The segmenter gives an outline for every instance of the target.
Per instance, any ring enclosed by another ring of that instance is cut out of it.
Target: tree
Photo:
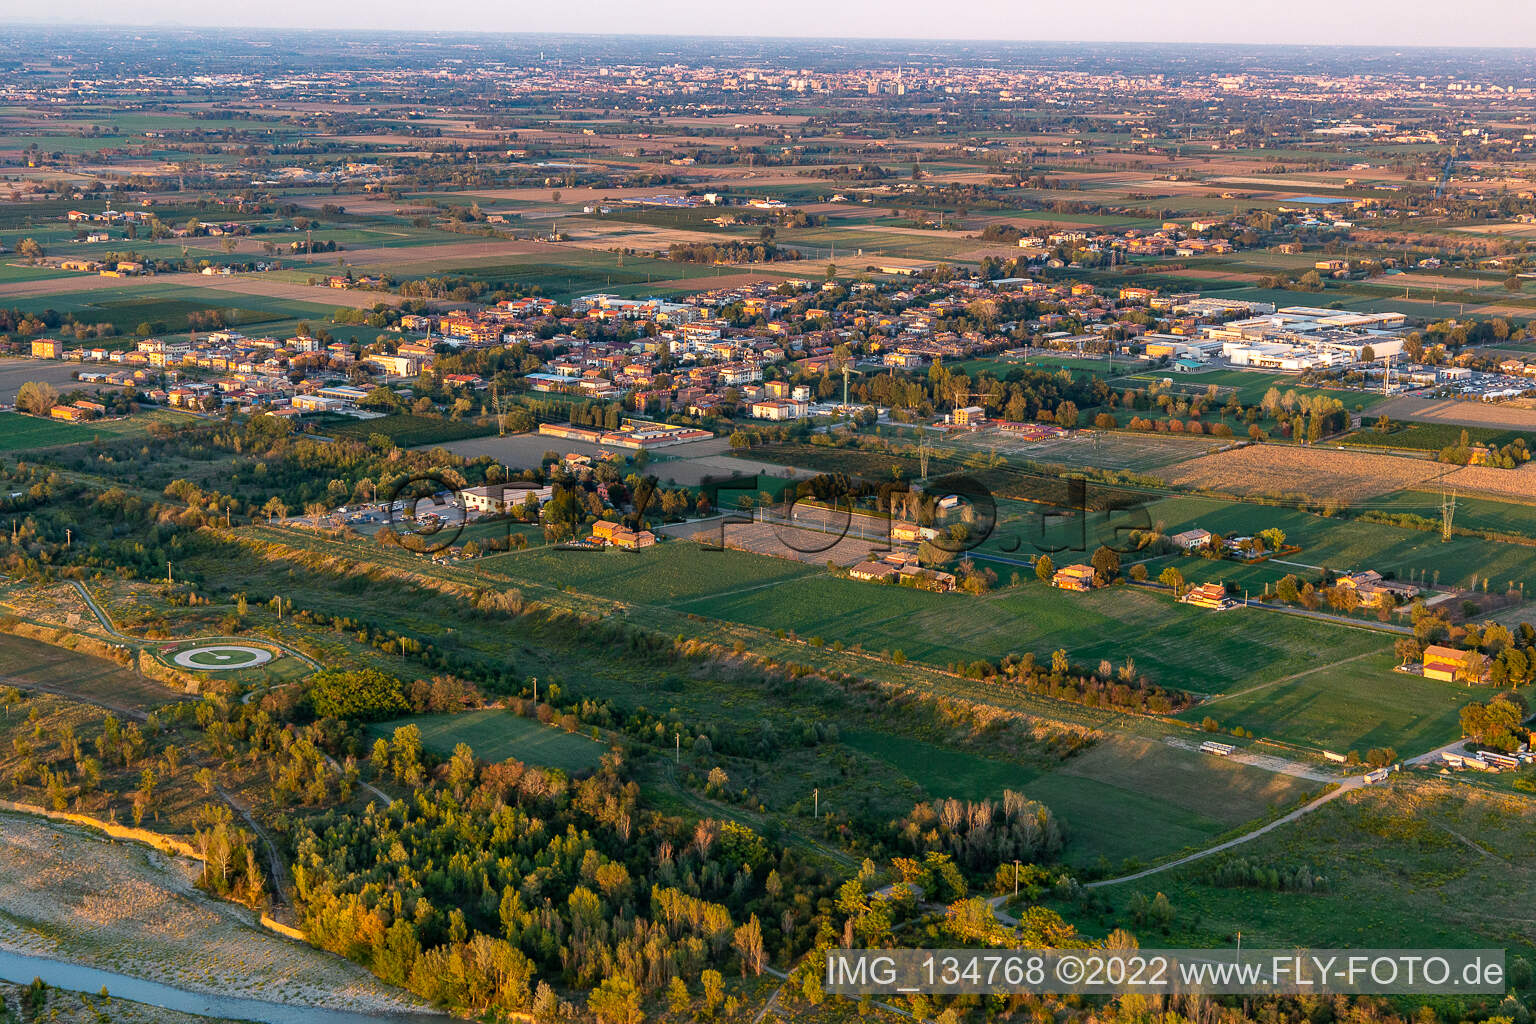
[[[390,717],[410,711],[402,682],[375,669],[354,669],[350,670],[329,670],[316,673],[311,677],[310,698],[317,716],[353,720],[374,720]]]
[[[735,930],[733,937],[733,945],[741,959],[743,978],[750,972],[753,976],[761,975],[766,959],[766,954],[760,922],[755,914],[750,917],[748,922]]]
[[[640,993],[633,982],[621,976],[607,977],[588,997],[588,1007],[600,1024],[640,1024],[644,1019]]]
[[[59,403],[59,393],[50,383],[39,381],[27,381],[20,386],[15,404],[18,410],[37,416],[47,416],[52,408]]]
[[[1043,582],[1049,582],[1054,575],[1055,569],[1053,562],[1048,555],[1041,555],[1037,560],[1035,564],[1035,572],[1038,579]]]
[[[701,974],[701,982],[703,986],[703,1010],[705,1014],[712,1015],[720,1006],[724,1000],[724,984],[723,977],[718,970],[706,969]]]
[[[17,244],[17,254],[28,259],[42,259],[45,254],[43,247],[34,239],[29,237],[22,240]]]
[[[1179,568],[1172,566],[1168,566],[1159,574],[1159,582],[1172,588],[1176,596],[1181,596],[1185,583],[1185,579]]]
[[[1091,564],[1095,571],[1095,575],[1098,581],[1102,585],[1112,582],[1118,575],[1120,567],[1120,555],[1109,547],[1101,545],[1092,555]]]

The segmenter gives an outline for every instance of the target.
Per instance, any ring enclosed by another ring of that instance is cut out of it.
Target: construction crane
[[[863,375],[854,369],[851,362],[847,362],[842,366],[843,386],[843,394],[842,403],[845,408],[848,404],[848,400],[849,381],[851,375]]]

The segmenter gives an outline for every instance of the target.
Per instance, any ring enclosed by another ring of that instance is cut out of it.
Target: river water
[[[36,977],[57,988],[88,993],[98,993],[104,986],[113,997],[182,1012],[268,1024],[451,1024],[457,1019],[441,1014],[418,1012],[388,1013],[370,1013],[277,1003],[248,998],[195,992],[156,982],[72,963],[0,950],[0,980],[26,985]]]

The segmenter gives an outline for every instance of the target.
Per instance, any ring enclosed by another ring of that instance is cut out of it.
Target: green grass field
[[[0,412],[0,451],[22,451],[51,446],[72,444],[90,440],[99,433],[86,426],[30,416],[12,412]]]
[[[1403,756],[1417,755],[1460,736],[1459,709],[1471,700],[1486,698],[1465,688],[1392,671],[1396,661],[1390,652],[1350,655],[1318,646],[1311,654],[1311,666],[1269,682],[1255,681],[1183,713],[1179,716],[1194,723],[1211,716],[1226,730],[1238,725],[1260,736],[1315,749],[1365,753],[1373,747],[1394,747]]]
[[[1433,452],[1459,444],[1464,433],[1471,444],[1506,445],[1517,439],[1524,439],[1528,445],[1536,444],[1536,436],[1514,430],[1503,430],[1480,427],[1467,427],[1445,423],[1405,422],[1394,424],[1386,434],[1373,429],[1358,430],[1340,439],[1340,443],[1353,446],[1380,448],[1394,448]]]
[[[457,743],[467,743],[478,758],[488,761],[516,760],[559,769],[575,774],[596,768],[607,747],[585,735],[567,732],[503,710],[484,710],[451,714],[423,715],[376,724],[369,728],[371,735],[388,737],[400,725],[415,724],[421,732],[423,747],[443,757],[450,755]]]
[[[113,419],[80,424],[40,418],[13,412],[0,412],[0,451],[21,451],[89,442],[98,438],[109,440],[143,435],[153,423],[183,424],[192,420],[190,416],[170,410],[150,409],[124,419]]]
[[[1349,795],[1287,827],[1215,858],[1138,882],[1102,890],[1113,907],[1124,907],[1136,892],[1168,894],[1177,914],[1169,936],[1156,935],[1159,944],[1198,946],[1231,945],[1238,931],[1252,947],[1370,947],[1390,935],[1392,945],[1408,948],[1498,946],[1529,957],[1533,943],[1530,925],[1520,907],[1489,906],[1486,893],[1524,891],[1533,883],[1527,850],[1536,839],[1536,817],[1530,796],[1501,796],[1463,785],[1410,779]],[[1212,871],[1225,860],[1238,858],[1284,871],[1304,866],[1327,880],[1319,892],[1275,891],[1217,884]],[[1080,921],[1089,934],[1102,934],[1108,919]],[[1154,936],[1150,929],[1141,935],[1144,945]]]
[[[401,447],[450,441],[493,434],[497,431],[494,424],[485,424],[472,421],[453,421],[404,413],[398,413],[365,420],[342,416],[318,417],[321,432],[328,435],[362,440],[374,434],[383,434]]]
[[[1246,406],[1258,404],[1272,386],[1282,394],[1293,389],[1298,395],[1311,394],[1324,394],[1342,401],[1346,409],[1354,410],[1357,406],[1367,410],[1384,400],[1381,394],[1352,390],[1312,387],[1300,383],[1296,375],[1236,369],[1206,371],[1193,376],[1187,381],[1180,381],[1177,375],[1155,372],[1141,373],[1125,379],[1120,383],[1142,387],[1172,376],[1176,384],[1185,384],[1203,391],[1208,385],[1216,385],[1225,397],[1229,389],[1235,388],[1240,402]]]
[[[1115,864],[1132,857],[1151,859],[1203,844],[1238,825],[1291,804],[1316,789],[1318,784],[1207,756],[1147,738],[1114,735],[1049,771],[877,732],[855,731],[844,737],[845,744],[888,763],[922,787],[929,796],[1000,800],[1004,788],[1015,790],[1048,806],[1067,828],[1067,860],[1084,865],[1102,857]]]

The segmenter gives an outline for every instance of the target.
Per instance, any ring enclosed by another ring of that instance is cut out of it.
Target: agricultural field
[[[1492,430],[1536,431],[1536,410],[1522,403],[1512,402],[1494,403],[1400,396],[1371,409],[1373,414],[1388,415],[1391,419],[1441,423],[1470,427],[1480,427]]]
[[[900,651],[908,658],[940,666],[1032,650],[1039,658],[1060,647],[1077,663],[1092,666],[1107,657],[1118,664],[1129,652],[1140,671],[1165,686],[1202,692],[1221,692],[1247,680],[1287,674],[1307,665],[1304,648],[1324,631],[1331,649],[1354,653],[1384,644],[1370,633],[1252,613],[1247,616],[1203,614],[1156,593],[1123,587],[1086,594],[1063,593],[1038,582],[1025,570],[1026,580],[978,599],[826,577],[822,575],[740,583],[690,597],[679,595],[670,602],[676,610],[863,647],[870,651]],[[682,556],[684,566],[717,553]]]
[[[1231,441],[1207,437],[1172,437],[1165,435],[1093,430],[1067,438],[1047,440],[1038,443],[1009,445],[1003,434],[992,449],[1020,458],[1067,467],[1092,467],[1141,473],[1154,471],[1190,460],[1212,452]]]
[[[81,368],[80,364],[57,361],[46,361],[27,359],[0,358],[0,403],[13,404],[21,384],[30,381],[47,382],[63,392],[79,386],[74,376]]]
[[[136,712],[152,710],[183,698],[181,694],[160,683],[146,678],[134,670],[101,658],[14,635],[0,633],[0,683],[78,698],[90,703]]]
[[[817,575],[818,571],[791,560],[734,550],[709,550],[694,543],[676,542],[631,552],[605,549],[590,551],[535,549],[486,557],[482,563],[515,580],[522,579],[641,605],[686,606],[693,602],[713,603],[732,591],[749,591],[786,582],[798,583]]]
[[[1154,499],[1135,515],[1116,513],[1127,524],[1151,525],[1168,535],[1199,527],[1226,536],[1247,536],[1275,526],[1301,552],[1255,566],[1189,557],[1172,559],[1190,579],[1272,579],[1289,571],[1310,579],[1325,567],[1335,572],[1371,569],[1449,586],[1470,586],[1473,574],[1488,577],[1497,594],[1509,579],[1536,588],[1536,576],[1527,546],[1459,534],[1444,543],[1438,530],[1441,496],[1436,492],[1399,492],[1372,500],[1366,508],[1346,509],[1346,513],[1405,513],[1423,518],[1426,529],[1393,526],[1350,518],[1331,518],[1280,505],[1188,495]],[[1468,528],[1519,532],[1528,513],[1524,505],[1473,498],[1468,504]],[[1089,536],[1091,542],[1108,542],[1110,528],[1121,519],[1113,518]],[[1152,578],[1170,559],[1159,559],[1146,564]]]
[[[1418,486],[1447,475],[1453,467],[1422,460],[1312,446],[1306,448],[1271,445],[1253,445],[1201,457],[1173,466],[1162,474],[1170,485],[1244,495],[1296,495],[1348,504],[1357,504],[1383,494]]]
[[[1536,464],[1528,462],[1511,471],[1483,466],[1469,466],[1459,468],[1436,481],[1440,486],[1462,493],[1468,492],[1513,500],[1529,500],[1536,495]]]

